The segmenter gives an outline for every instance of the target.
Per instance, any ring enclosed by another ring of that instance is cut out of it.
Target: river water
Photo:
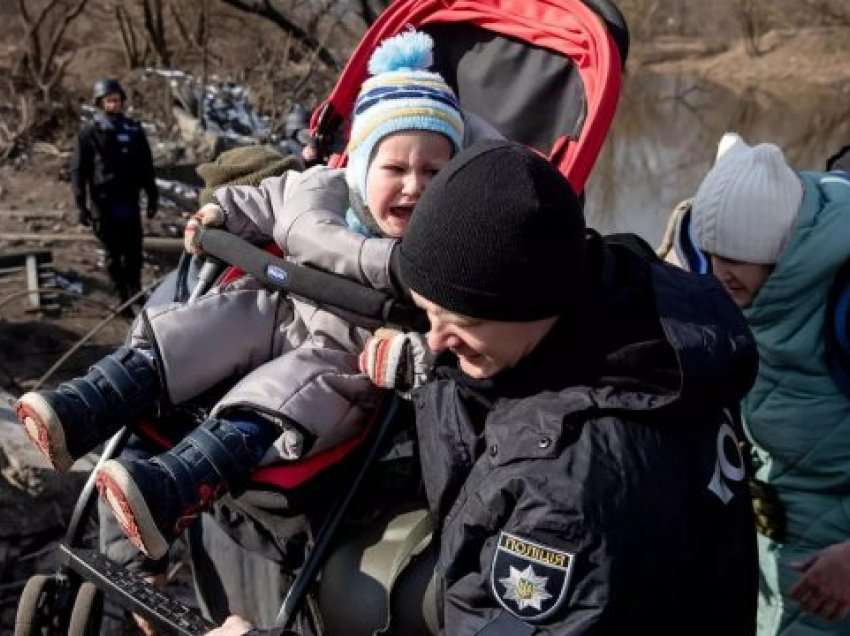
[[[828,157],[850,141],[850,96],[845,92],[816,91],[804,88],[794,92],[794,100],[778,98],[766,91],[755,89],[739,94],[693,77],[660,75],[643,72],[627,77],[614,123],[599,158],[588,186],[587,223],[602,232],[637,232],[655,247],[659,242],[672,206],[692,195],[712,163],[718,142],[724,131],[737,131],[748,143],[773,142],[780,146],[793,167],[800,170],[822,170]]]

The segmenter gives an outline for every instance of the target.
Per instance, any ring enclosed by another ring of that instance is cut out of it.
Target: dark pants
[[[142,226],[138,206],[124,203],[116,203],[100,209],[95,232],[102,243],[106,252],[106,270],[122,303],[141,289],[142,248]]]

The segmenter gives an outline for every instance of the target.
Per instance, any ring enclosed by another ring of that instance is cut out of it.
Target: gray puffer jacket
[[[213,408],[212,415],[224,415],[235,409],[259,411],[283,422],[293,420],[311,443],[310,454],[329,448],[359,433],[377,402],[377,390],[358,369],[357,359],[369,334],[308,300],[264,289],[255,279],[243,278],[235,283],[215,289],[191,304],[173,304],[146,311],[134,334],[133,345],[153,349],[161,361],[167,398],[177,405],[225,382],[239,380]],[[378,289],[390,289],[389,262],[396,240],[361,236],[347,227],[344,215],[349,206],[349,194],[343,171],[317,166],[303,173],[291,172],[264,180],[259,187],[229,186],[218,189],[214,197],[225,213],[225,229],[258,244],[272,239],[283,249],[286,259],[340,274]],[[291,437],[282,436],[261,463],[298,458],[301,444],[291,445]]]

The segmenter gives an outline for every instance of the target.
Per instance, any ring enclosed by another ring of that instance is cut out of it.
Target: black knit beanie
[[[524,146],[506,141],[489,140],[475,144],[458,154],[435,176],[419,201],[401,244],[399,256],[402,278],[411,289],[430,301],[448,310],[475,318],[505,321],[531,321],[562,314],[565,308],[579,301],[583,275],[585,225],[582,206],[568,182],[550,162]]]

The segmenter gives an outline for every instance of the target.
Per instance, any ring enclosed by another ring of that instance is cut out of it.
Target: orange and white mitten
[[[434,362],[435,356],[427,344],[425,335],[417,333],[404,333],[393,329],[379,328],[367,342],[359,360],[360,370],[369,376],[374,384],[382,388],[394,389],[403,395],[422,385],[426,381]]]

